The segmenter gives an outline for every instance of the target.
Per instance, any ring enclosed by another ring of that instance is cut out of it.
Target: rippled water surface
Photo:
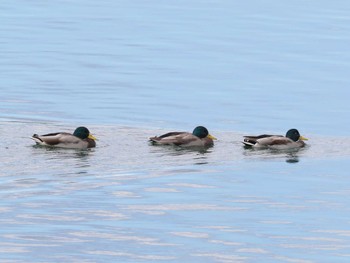
[[[124,1],[14,1],[0,2],[0,136],[0,262],[278,262],[350,262],[349,146],[349,112],[350,4],[344,1],[243,1]],[[86,151],[36,147],[30,137],[34,133],[42,134],[60,131],[71,132],[80,125],[86,125],[98,139],[96,148]],[[200,150],[153,146],[148,143],[148,137],[174,130],[191,131],[196,125],[205,125],[218,140],[212,148]],[[241,145],[242,136],[247,134],[272,133],[283,134],[294,126],[309,140],[306,148],[296,151],[247,150]]]

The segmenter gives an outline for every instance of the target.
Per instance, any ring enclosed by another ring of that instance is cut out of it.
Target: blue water
[[[299,262],[348,262],[350,255],[349,187],[350,181],[347,170],[350,154],[347,144],[349,140],[349,112],[350,4],[344,1],[243,1],[113,1],[15,1],[0,2],[0,132],[2,139],[0,146],[0,262]],[[99,140],[95,149],[86,151],[35,148],[29,137],[34,133],[42,134],[59,131],[71,132],[80,125],[86,125]],[[244,134],[274,133],[283,134],[290,128],[298,128],[302,135],[309,138],[307,147],[297,152],[250,151],[243,149],[241,141]],[[151,146],[147,141],[148,137],[174,130],[191,131],[196,125],[205,125],[218,140],[213,148],[203,151]]]

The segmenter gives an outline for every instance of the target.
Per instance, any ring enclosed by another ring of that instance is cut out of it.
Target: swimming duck
[[[150,140],[153,144],[166,145],[173,145],[190,147],[193,146],[208,147],[213,145],[213,140],[217,140],[214,136],[210,135],[208,131],[205,127],[201,126],[199,126],[194,129],[192,133],[186,132],[171,132],[164,134],[160,136],[151,137]]]
[[[86,127],[79,127],[75,129],[74,134],[66,133],[67,132],[52,133],[43,135],[33,134],[32,139],[37,143],[35,144],[46,146],[51,146],[63,148],[80,149],[85,149],[95,147],[96,145],[95,141],[96,139],[90,132]]]
[[[256,136],[244,136],[244,139],[243,144],[245,144],[245,146],[250,146],[256,148],[264,148],[279,149],[283,149],[300,148],[305,146],[304,140],[308,140],[308,139],[300,135],[299,131],[296,129],[291,129],[287,131],[286,136],[278,135],[267,135],[267,134]]]

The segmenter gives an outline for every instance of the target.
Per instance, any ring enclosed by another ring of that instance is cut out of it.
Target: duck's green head
[[[91,133],[90,135],[90,131],[85,127],[79,127],[77,128],[76,128],[73,134],[75,136],[83,140],[88,138],[93,140],[97,140],[96,139]]]
[[[213,140],[217,140],[216,139],[214,136],[210,135],[208,131],[205,127],[201,126],[198,126],[194,129],[192,134],[202,139],[207,137]]]
[[[308,139],[300,135],[299,131],[296,129],[291,129],[287,131],[286,136],[286,137],[291,139],[292,140],[296,142],[296,141],[301,140],[308,140]]]

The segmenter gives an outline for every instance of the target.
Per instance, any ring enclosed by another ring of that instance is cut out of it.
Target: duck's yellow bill
[[[302,136],[301,137],[300,135],[299,140],[308,140],[308,139]]]
[[[89,134],[88,138],[93,140],[97,140],[98,139],[91,134]]]
[[[209,134],[208,134],[207,138],[209,138],[213,140],[217,140],[217,138]]]

